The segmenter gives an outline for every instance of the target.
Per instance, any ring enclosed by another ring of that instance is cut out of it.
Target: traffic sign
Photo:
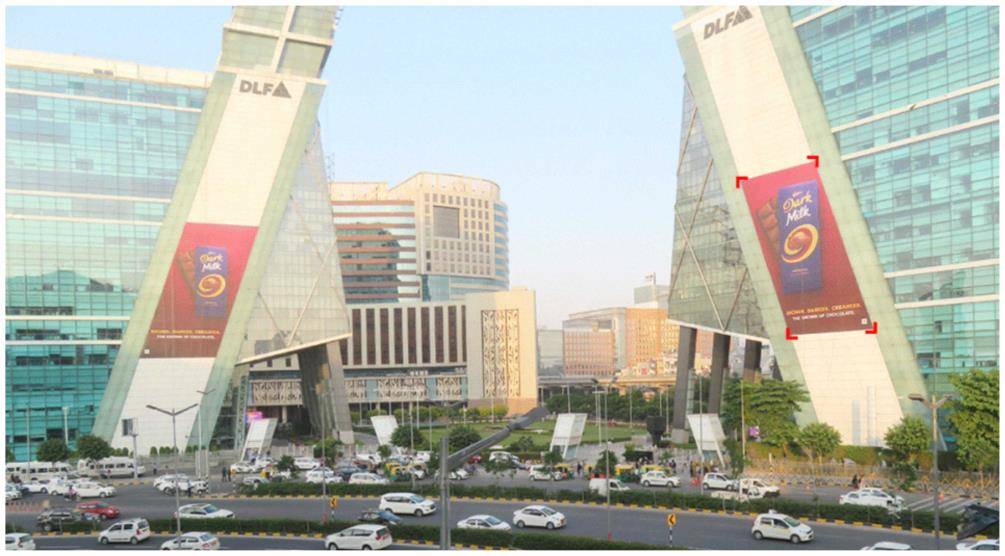
[[[338,504],[338,498],[334,496],[329,499],[329,504],[332,509],[336,508]]]
[[[666,520],[668,527],[672,528],[675,526],[676,522],[676,515],[673,513],[669,513],[667,516]]]

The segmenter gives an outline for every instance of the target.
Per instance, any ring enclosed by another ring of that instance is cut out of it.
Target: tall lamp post
[[[176,435],[176,417],[185,412],[198,406],[200,404],[193,404],[180,410],[167,410],[148,404],[146,407],[171,417],[172,425],[172,433],[174,449],[174,488],[176,507],[175,515],[176,519],[177,533],[180,537],[182,533],[181,527],[180,504],[180,483],[178,478],[179,453]]]
[[[940,398],[933,394],[928,398],[921,394],[909,394],[909,399],[921,403],[930,410],[932,437],[931,441],[932,457],[933,492],[934,514],[934,533],[935,549],[940,550],[940,491],[938,461],[938,409],[953,398],[950,394],[943,394]]]
[[[200,467],[200,460],[203,448],[203,437],[202,414],[201,408],[197,413],[198,421],[198,439],[199,445],[196,454],[196,476],[199,477]],[[209,467],[208,446],[205,456],[205,465],[203,470],[205,473],[204,477],[209,478]],[[197,390],[197,393],[204,397],[209,394],[215,391],[215,388],[211,388],[205,391]]]
[[[64,443],[68,450],[69,449],[68,426],[68,415],[71,408],[67,406],[63,406],[62,409],[63,415]]]

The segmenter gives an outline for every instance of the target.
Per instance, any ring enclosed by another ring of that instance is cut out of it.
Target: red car
[[[474,454],[468,459],[467,463],[470,464],[477,464],[481,463],[482,459],[482,456],[478,454]]]
[[[120,517],[120,510],[116,507],[103,502],[85,502],[77,505],[76,508],[78,512],[96,515],[103,519],[114,519]]]

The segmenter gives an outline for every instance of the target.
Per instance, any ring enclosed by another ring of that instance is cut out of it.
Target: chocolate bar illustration
[[[778,250],[782,289],[783,293],[800,293],[819,290],[822,286],[820,222],[819,183],[814,180],[780,188],[777,197],[777,224],[782,240]]]

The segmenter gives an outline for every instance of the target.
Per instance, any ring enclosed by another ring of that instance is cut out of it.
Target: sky
[[[330,82],[319,113],[332,179],[399,182],[420,171],[458,173],[498,182],[509,209],[510,282],[536,290],[538,327],[558,328],[570,312],[631,304],[633,288],[642,284],[644,275],[655,272],[660,283],[669,283],[676,162],[679,142],[683,68],[671,28],[682,16],[677,7],[397,7],[349,6],[344,9],[324,77]],[[6,11],[6,46],[126,60],[145,64],[213,71],[219,51],[223,24],[229,17],[229,7],[8,7]]]

